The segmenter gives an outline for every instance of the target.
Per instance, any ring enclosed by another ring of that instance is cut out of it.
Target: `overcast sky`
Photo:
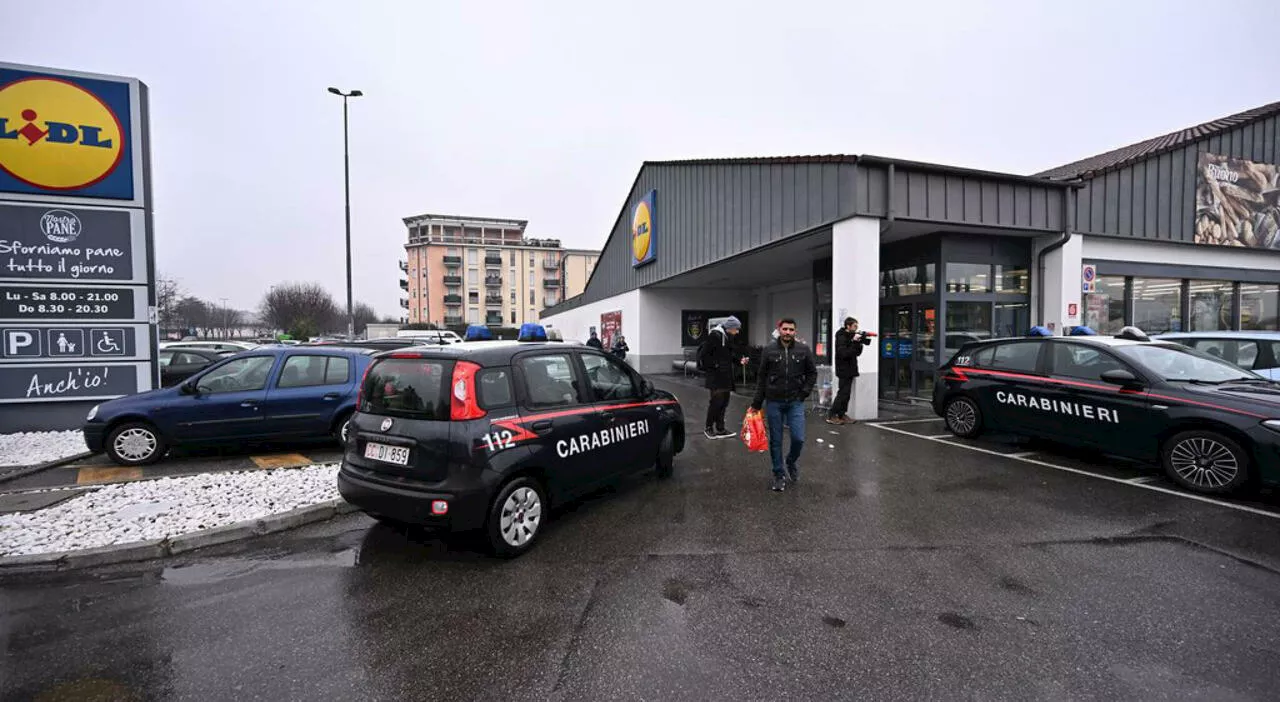
[[[255,309],[268,285],[287,280],[319,280],[344,302],[341,100],[325,92],[328,85],[367,93],[351,103],[352,197],[355,295],[386,315],[400,316],[397,260],[404,256],[404,216],[429,212],[529,219],[529,234],[584,248],[600,248],[643,160],[822,153],[873,154],[1017,173],[1029,173],[1280,99],[1280,61],[1275,42],[1280,6],[1275,0],[1221,2],[857,2],[501,2],[261,0],[88,2],[12,3],[0,22],[0,58],[15,62],[137,77],[151,86],[156,237],[160,270],[179,278],[190,293]]]

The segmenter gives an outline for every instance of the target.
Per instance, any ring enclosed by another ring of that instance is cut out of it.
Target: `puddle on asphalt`
[[[288,570],[328,567],[356,567],[358,558],[359,549],[350,548],[317,557],[245,560],[224,560],[167,567],[161,572],[161,580],[166,583],[177,585],[201,585],[214,583],[263,571]]]

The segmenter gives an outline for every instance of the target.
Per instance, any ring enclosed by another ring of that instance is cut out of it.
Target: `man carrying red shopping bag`
[[[785,491],[787,481],[798,482],[798,463],[805,437],[805,403],[816,383],[817,371],[814,356],[807,346],[796,340],[796,325],[794,319],[784,318],[777,325],[778,339],[763,349],[757,379],[757,386],[750,410],[757,415],[764,406],[773,474],[772,491]],[[785,473],[783,458],[783,430],[784,424],[790,429],[790,448],[785,461]]]
[[[760,411],[749,410],[744,418],[740,437],[750,452],[765,452],[769,447],[763,415]]]

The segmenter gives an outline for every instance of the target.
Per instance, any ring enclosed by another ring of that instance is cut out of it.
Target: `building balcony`
[[[503,262],[501,254],[486,254],[484,261],[486,265],[492,265],[501,266]]]
[[[555,260],[543,260],[543,268],[547,270],[559,270],[560,266],[560,262]]]
[[[444,297],[444,303],[447,305],[462,305],[462,296],[454,294],[446,294]]]
[[[403,260],[398,262],[401,272],[408,272],[408,262]]]
[[[447,255],[443,257],[443,262],[445,266],[453,267],[462,266],[462,257],[458,256],[451,256]]]
[[[485,285],[488,287],[502,287],[502,281],[501,277],[495,276],[486,276],[485,281]]]
[[[405,309],[409,309],[409,302],[407,299],[401,298],[399,301],[400,306]]]
[[[447,326],[463,326],[463,317],[459,315],[452,316],[446,315],[444,318],[444,324]]]
[[[409,282],[405,279],[400,279],[399,284],[402,290],[408,291],[409,287]]]
[[[458,286],[462,285],[463,281],[462,277],[457,275],[445,275],[443,278],[443,284],[447,286]]]
[[[561,281],[557,279],[548,278],[543,280],[543,286],[549,288],[559,288],[561,285]]]
[[[486,316],[486,325],[491,326],[501,326],[503,323],[503,318],[501,313],[488,313]]]
[[[501,295],[488,295],[485,299],[486,304],[490,306],[496,306],[500,307],[503,303],[503,299]]]

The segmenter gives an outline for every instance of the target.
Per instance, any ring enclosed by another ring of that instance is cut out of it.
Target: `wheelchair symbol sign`
[[[89,351],[92,356],[126,356],[125,339],[126,329],[117,328],[91,329],[90,336],[90,346]]]

